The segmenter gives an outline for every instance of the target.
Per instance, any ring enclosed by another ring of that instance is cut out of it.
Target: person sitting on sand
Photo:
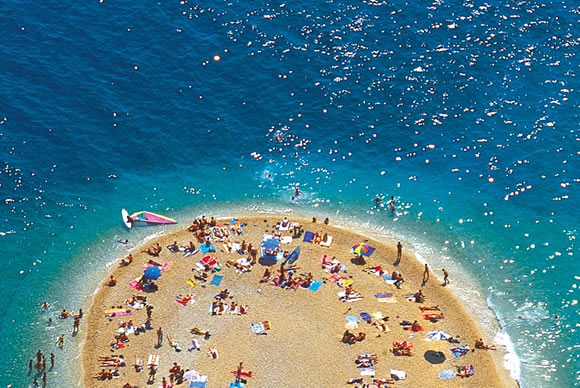
[[[320,243],[322,240],[322,236],[321,232],[316,232],[314,236],[313,243],[316,244],[320,244]]]
[[[171,252],[178,252],[179,250],[179,244],[178,246],[177,241],[174,241],[172,244],[167,247]]]
[[[130,254],[123,259],[121,261],[119,264],[119,266],[123,266],[121,267],[127,266],[131,264],[133,260],[133,258],[132,254]]]
[[[191,232],[197,232],[199,228],[199,223],[195,220],[191,223],[193,224],[186,229]]]
[[[422,294],[422,290],[420,289],[413,295],[415,299],[416,304],[417,303],[423,303],[425,298],[424,294]]]
[[[215,227],[217,224],[217,220],[213,217],[211,217],[209,224],[210,227]]]
[[[482,339],[482,338],[475,340],[475,348],[485,350],[497,350],[495,346],[496,345],[485,345]]]
[[[270,279],[273,273],[273,267],[267,267],[261,279],[260,278],[260,283],[267,283]]]
[[[395,276],[394,274],[393,276],[393,280],[395,280],[395,283],[394,283],[397,288],[400,289],[402,284],[404,283],[404,279],[402,275],[402,274],[397,272]],[[396,279],[395,277],[396,276]]]
[[[328,233],[325,232],[323,235],[322,239],[323,240],[321,241],[326,243],[328,240]]]
[[[109,281],[107,282],[107,286],[112,287],[114,287],[116,284],[117,283],[116,280],[113,275],[111,275]]]
[[[348,330],[346,330],[343,334],[341,341],[342,342],[346,344],[350,344],[351,345],[356,343],[356,340],[353,338],[357,337]]]
[[[423,330],[423,327],[419,324],[417,320],[415,320],[412,324],[410,330],[414,332],[421,331]]]
[[[240,246],[239,254],[246,254],[248,251],[248,243],[244,240],[243,240]]]

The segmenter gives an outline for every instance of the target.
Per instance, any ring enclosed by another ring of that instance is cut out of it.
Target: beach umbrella
[[[275,239],[269,239],[264,241],[261,244],[263,248],[264,248],[267,250],[273,250],[280,247],[280,241]]]
[[[300,253],[300,247],[297,247],[294,251],[289,254],[285,262],[289,264],[294,264],[292,263],[296,262],[299,257]]]
[[[432,364],[439,364],[444,362],[446,358],[442,351],[440,352],[432,350],[429,350],[425,352],[424,356],[427,361]]]
[[[371,247],[368,244],[364,243],[357,243],[352,246],[351,254],[352,253],[354,253],[360,256],[369,252],[370,252]]]
[[[427,335],[428,339],[436,341],[441,340],[446,340],[452,337],[451,336],[451,335],[441,330],[437,329],[437,330],[430,331]]]
[[[151,266],[146,269],[145,268],[144,275],[148,278],[154,280],[158,280],[161,275],[161,271],[159,267],[155,266]]]

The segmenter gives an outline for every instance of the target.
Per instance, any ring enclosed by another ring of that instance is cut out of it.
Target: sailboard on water
[[[177,221],[171,218],[161,215],[147,211],[140,211],[129,215],[126,209],[122,209],[122,215],[123,221],[127,228],[131,228],[135,223],[139,224],[156,225],[177,224]]]

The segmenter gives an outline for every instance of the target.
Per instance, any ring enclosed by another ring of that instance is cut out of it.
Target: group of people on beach
[[[225,227],[220,227],[217,220],[212,217],[207,220],[205,216],[193,221],[188,229],[201,243],[209,245],[211,241],[223,241],[225,253],[237,253],[248,256],[247,263],[236,260],[227,260],[227,265],[242,273],[257,263],[257,251],[252,244],[243,240],[241,245],[235,247],[229,238],[242,231],[242,226],[233,223]],[[311,272],[299,273],[295,264],[289,266],[283,259],[278,270],[273,266],[266,267],[259,283],[270,283],[281,288],[296,290],[300,287],[308,288],[314,281],[314,276]],[[215,297],[209,309],[211,315],[220,315],[233,309],[244,314],[248,306],[229,301],[232,297],[229,290],[224,288]],[[125,365],[122,355],[113,355],[106,359],[100,358],[101,366],[109,366],[114,369],[103,369],[96,377],[100,379],[109,379],[115,376],[121,366]],[[179,384],[183,379],[184,369],[175,362],[170,369],[168,379],[163,377],[161,383],[164,388]],[[344,301],[357,300],[362,297],[359,292],[353,289],[351,276],[343,278],[336,283],[340,285],[344,283]],[[350,328],[342,334],[341,342],[350,345],[365,341],[367,335],[362,331],[354,334]],[[134,295],[125,302],[130,305],[146,306],[148,327],[152,330],[151,319],[151,307],[141,295]],[[413,344],[404,340],[403,342],[393,342],[392,352],[396,355],[411,356]],[[282,230],[290,232],[290,221],[285,217],[272,232],[280,239]],[[197,249],[191,240],[188,247],[181,246],[175,241],[167,248],[174,253]],[[405,281],[400,270],[393,271],[391,278],[399,290]],[[314,234],[313,243],[328,242],[328,232],[322,230]],[[240,381],[252,375],[243,369],[241,363],[235,372],[236,380]],[[158,257],[162,250],[161,245],[157,243],[152,247],[142,252]],[[334,256],[328,266],[331,274],[337,275],[345,265],[333,263]],[[426,297],[421,288],[412,295],[415,302],[421,304],[425,302]],[[380,319],[367,321],[383,332],[389,331],[384,322]],[[419,306],[421,312],[435,310],[439,320],[443,317],[438,306]],[[154,383],[157,371],[157,364],[148,365],[150,383]],[[196,328],[191,330],[191,335],[203,335],[207,340],[210,336],[209,331]],[[157,347],[162,346],[165,335],[160,326],[157,330]],[[125,333],[115,334],[115,343],[119,344],[129,340]],[[409,330],[414,332],[423,330],[421,326],[416,320],[408,325]],[[134,259],[130,254],[118,264],[123,267],[130,266]],[[480,338],[476,343],[476,349],[494,349],[494,347],[485,345]],[[123,328],[130,330],[135,327],[132,320],[123,323]],[[401,261],[402,245],[399,241],[397,245],[397,260]],[[423,277],[423,283],[429,280],[429,271],[426,263]],[[213,359],[217,358],[217,350],[213,347],[208,354]],[[214,271],[209,262],[201,272]],[[445,285],[449,283],[447,270],[443,269]],[[176,341],[168,335],[169,343],[173,347]],[[138,282],[148,281],[143,275]],[[382,382],[377,386],[386,386],[387,382]],[[326,218],[323,223],[327,225],[330,221]],[[194,340],[194,349],[199,350]],[[317,223],[315,216],[311,222]],[[359,383],[357,381],[349,382],[349,384]],[[336,265],[337,271],[331,271]],[[206,272],[205,281],[208,277]]]

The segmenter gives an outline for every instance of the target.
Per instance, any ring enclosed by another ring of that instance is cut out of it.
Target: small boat
[[[177,221],[168,217],[147,211],[140,211],[129,215],[126,209],[122,209],[122,217],[123,221],[127,228],[131,228],[134,223],[141,223],[145,224],[154,225],[177,224]]]

